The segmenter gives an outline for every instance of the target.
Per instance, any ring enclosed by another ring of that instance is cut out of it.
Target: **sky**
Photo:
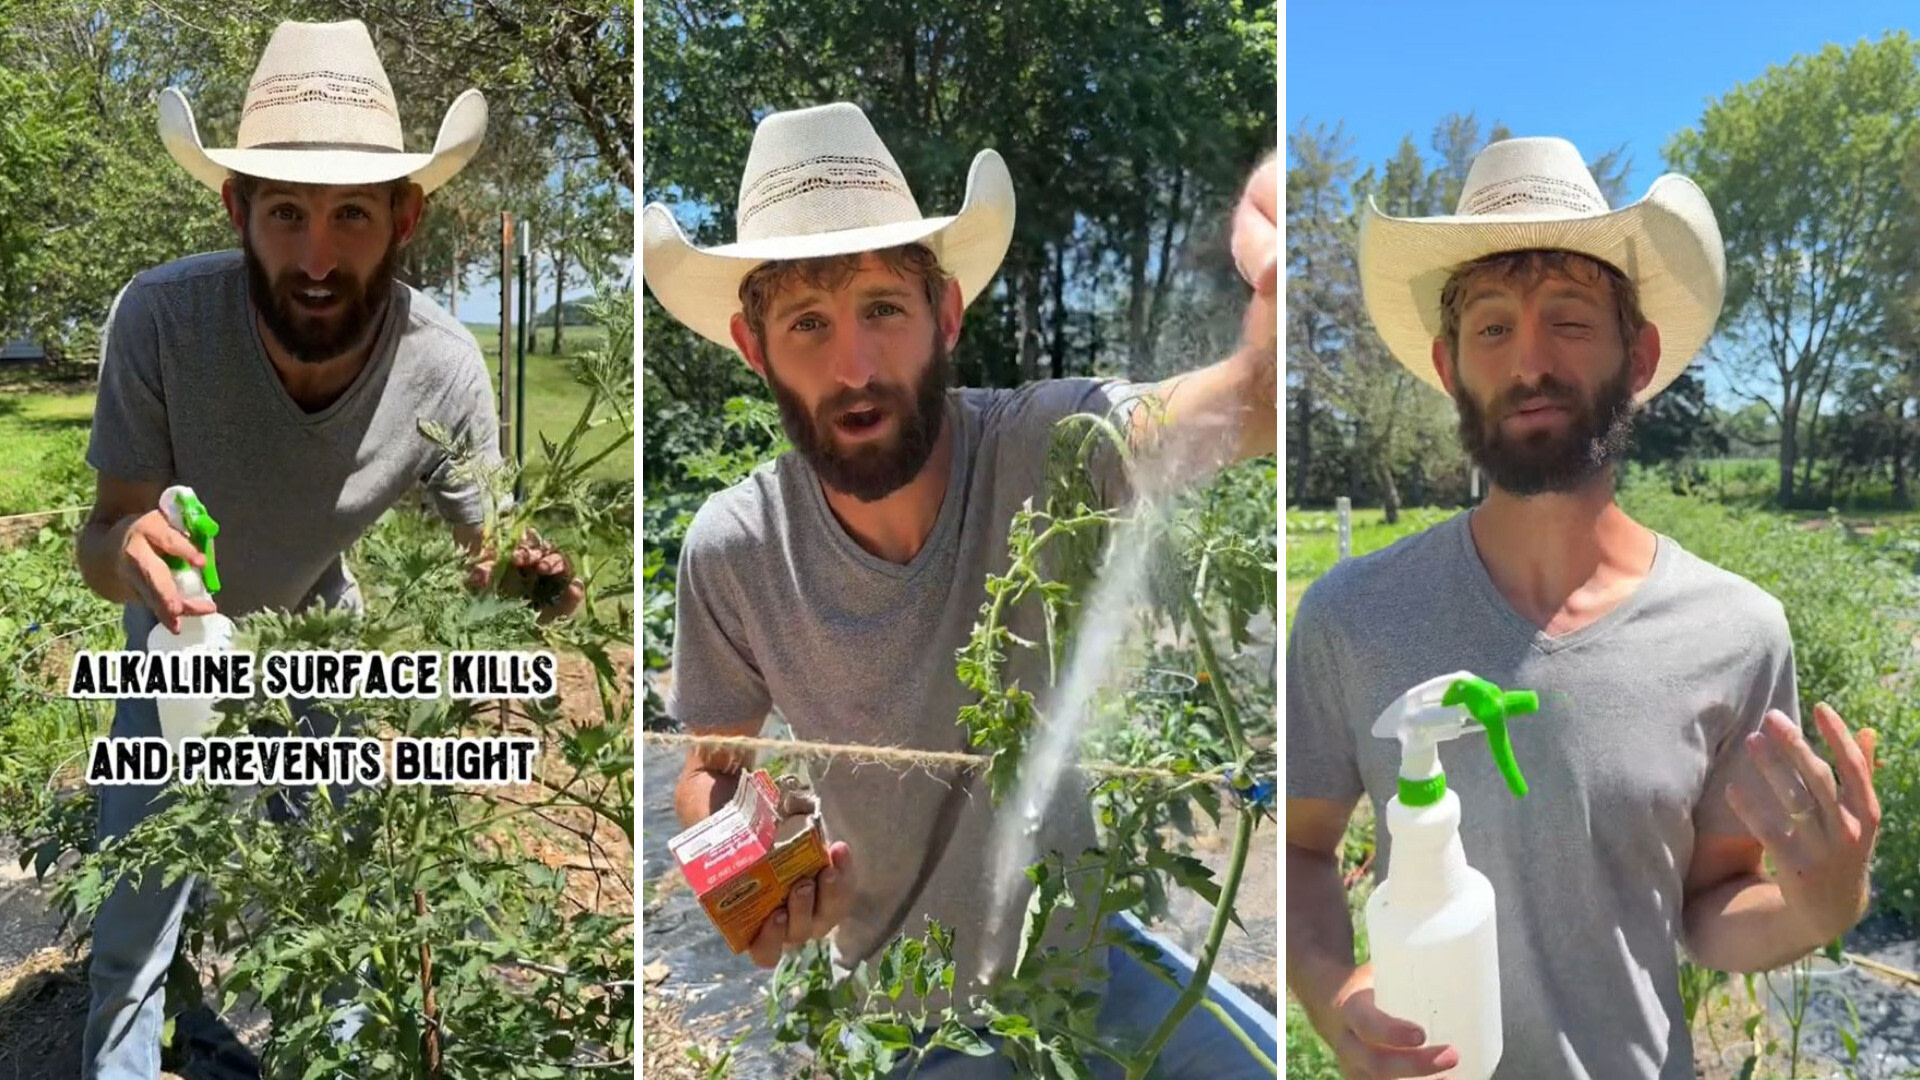
[[[1574,142],[1589,161],[1622,144],[1632,163],[1622,196],[1635,201],[1665,168],[1662,149],[1675,133],[1696,125],[1710,100],[1832,42],[1843,47],[1896,30],[1920,31],[1920,4],[1910,0],[1815,0],[1809,3],[1674,0],[1596,5],[1445,5],[1409,0],[1294,0],[1284,22],[1285,134],[1301,127],[1340,124],[1362,169],[1392,157],[1406,135],[1431,159],[1434,126],[1449,112],[1474,113],[1485,133],[1500,121],[1517,136],[1560,136]],[[1702,370],[1710,400],[1733,407],[1726,372],[1713,364]]]
[[[1447,112],[1475,113],[1485,130],[1501,120],[1517,135],[1555,135],[1571,139],[1590,160],[1624,142],[1634,163],[1625,189],[1635,199],[1664,168],[1660,149],[1674,133],[1697,123],[1708,101],[1801,53],[1814,53],[1830,42],[1843,46],[1896,29],[1920,30],[1920,5],[1911,0],[1815,0],[1808,2],[1701,3],[1694,0],[1600,4],[1440,4],[1410,1],[1296,0],[1285,9],[1285,132],[1293,132],[1303,120],[1315,125],[1342,121],[1361,166],[1392,157],[1404,135],[1428,152],[1433,128]]]

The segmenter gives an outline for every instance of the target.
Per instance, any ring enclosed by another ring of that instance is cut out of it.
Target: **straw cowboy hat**
[[[666,206],[655,202],[643,213],[643,275],[658,301],[671,315],[711,341],[733,350],[730,317],[740,310],[738,287],[748,273],[765,262],[858,253],[918,242],[927,245],[970,303],[988,286],[1011,244],[1015,204],[1010,175],[999,154],[983,149],[972,161],[962,208],[953,216],[924,218],[901,170],[863,112],[852,103],[833,104],[771,114],[758,124],[741,181],[735,218],[736,242],[705,249],[695,247]]]
[[[1455,268],[1484,256],[1522,249],[1557,249],[1580,253],[1609,264],[1637,285],[1643,315],[1660,331],[1661,355],[1655,375],[1636,400],[1644,402],[1671,383],[1707,343],[1721,310],[1725,287],[1725,251],[1713,210],[1702,190],[1686,177],[1669,174],[1657,178],[1640,201],[1611,210],[1575,145],[1560,138],[1518,138],[1490,144],[1473,161],[1455,214],[1428,218],[1391,218],[1369,199],[1359,232],[1359,268],[1365,303],[1376,328],[1397,360],[1435,389],[1444,389],[1432,361],[1432,341],[1441,334],[1440,292]]]
[[[181,91],[169,87],[160,96],[160,135],[169,154],[199,181],[218,192],[231,172],[285,182],[325,185],[379,184],[408,177],[428,193],[445,184],[475,156],[483,140],[488,118],[485,100],[477,90],[467,89],[448,107],[431,154],[406,153],[395,96],[365,24],[355,20],[330,23],[283,22],[276,28],[258,64],[244,100],[236,149],[203,148],[190,107]]]

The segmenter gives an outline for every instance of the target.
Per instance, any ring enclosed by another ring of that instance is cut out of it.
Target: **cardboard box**
[[[729,804],[670,840],[669,847],[685,878],[734,953],[745,953],[767,918],[784,905],[791,888],[829,866],[824,826],[815,800],[795,778],[787,777],[778,786],[763,769],[743,778]]]

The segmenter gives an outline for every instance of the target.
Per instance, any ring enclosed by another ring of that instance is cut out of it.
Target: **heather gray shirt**
[[[215,550],[223,588],[214,598],[222,612],[235,617],[263,609],[295,610],[311,602],[356,605],[359,597],[341,555],[385,512],[417,485],[424,485],[438,511],[451,522],[474,524],[484,518],[481,491],[452,478],[449,457],[418,431],[424,419],[472,439],[489,459],[497,460],[497,414],[484,363],[473,335],[426,296],[397,281],[369,362],[343,395],[322,411],[307,413],[289,396],[271,366],[252,316],[242,255],[234,251],[188,257],[137,275],[115,301],[103,339],[100,384],[88,453],[88,464],[109,478],[191,486],[221,527]],[[125,617],[131,648],[143,648],[154,617],[141,605],[131,605]]]
[[[987,575],[1006,573],[1008,523],[1025,500],[1043,506],[1046,451],[1055,421],[1074,412],[1100,413],[1134,396],[1123,383],[1074,379],[1039,382],[1017,390],[966,389],[949,392],[948,419],[956,433],[947,491],[933,531],[910,564],[894,565],[859,548],[831,514],[817,476],[797,454],[787,454],[706,501],[690,526],[679,561],[673,679],[665,705],[667,713],[695,732],[756,721],[776,707],[798,739],[969,752],[957,712],[975,699],[955,676],[955,659],[981,613]],[[956,931],[956,991],[960,993],[991,955],[1008,972],[1017,947],[1027,881],[997,943],[986,940],[994,811],[981,773],[950,788],[947,768],[910,770],[838,760],[810,763],[830,838],[849,843],[859,882],[853,912],[835,932],[835,960],[847,968],[873,955],[899,932],[918,936],[930,915]],[[1070,776],[1061,781],[1041,831],[1042,846],[1074,856],[1095,842],[1085,784]],[[1049,673],[1042,648],[1013,648],[1004,679],[1043,696]],[[1009,628],[1022,639],[1046,641],[1039,605],[1025,601],[1013,608]],[[1096,485],[1109,503],[1122,497],[1124,480],[1106,459]]]
[[[1771,707],[1799,717],[1791,640],[1781,604],[1750,582],[1698,559],[1662,535],[1649,577],[1620,606],[1575,632],[1550,638],[1514,611],[1491,583],[1462,514],[1380,552],[1341,563],[1308,590],[1299,606],[1288,649],[1286,729],[1287,796],[1348,802],[1367,795],[1380,822],[1396,788],[1399,743],[1370,735],[1371,724],[1391,700],[1428,678],[1464,668],[1507,688],[1537,689],[1542,707],[1511,725],[1513,750],[1532,791],[1523,802],[1510,795],[1480,737],[1442,743],[1442,769],[1463,803],[1462,840],[1468,862],[1489,878],[1496,892],[1505,1049],[1497,1075],[1504,1080],[1692,1078],[1693,1054],[1677,984],[1684,880],[1699,834],[1748,835],[1725,801],[1725,784],[1746,764],[1741,742]],[[1391,839],[1378,827],[1377,881],[1390,867]]]

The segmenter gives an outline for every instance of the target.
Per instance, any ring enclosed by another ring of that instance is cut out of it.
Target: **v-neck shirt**
[[[1397,790],[1400,744],[1371,734],[1372,723],[1393,700],[1428,679],[1461,670],[1539,695],[1540,709],[1510,724],[1511,748],[1531,791],[1523,800],[1511,794],[1481,736],[1441,743],[1442,769],[1463,807],[1460,834],[1468,863],[1487,876],[1496,893],[1505,1049],[1496,1077],[1679,1080],[1693,1076],[1692,1049],[1677,982],[1685,879],[1699,835],[1747,836],[1726,802],[1726,787],[1748,765],[1741,743],[1771,708],[1799,718],[1791,639],[1780,602],[1743,578],[1703,561],[1663,534],[1647,576],[1616,607],[1571,632],[1552,636],[1518,613],[1496,587],[1478,554],[1465,512],[1386,549],[1338,564],[1303,595],[1288,638],[1285,721],[1288,799],[1371,800],[1376,817],[1376,881],[1391,873],[1392,847],[1384,806]]]

